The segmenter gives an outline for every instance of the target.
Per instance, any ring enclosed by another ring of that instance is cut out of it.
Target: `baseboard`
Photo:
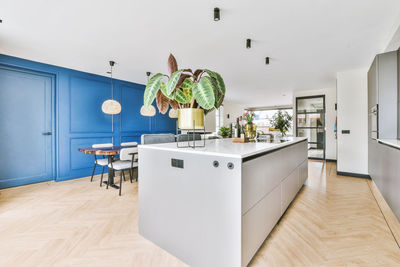
[[[366,174],[353,173],[349,172],[343,172],[337,171],[337,175],[346,176],[361,178],[370,178],[368,179],[372,178],[368,175]]]
[[[326,162],[337,162],[337,160],[335,159],[325,159]]]

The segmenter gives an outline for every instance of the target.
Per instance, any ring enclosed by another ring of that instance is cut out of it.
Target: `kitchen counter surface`
[[[385,144],[395,148],[400,149],[400,140],[396,139],[377,139],[377,141],[383,144]]]
[[[233,143],[231,139],[226,139],[206,140],[206,147],[186,148],[178,148],[176,143],[153,144],[145,145],[139,145],[139,147],[163,150],[184,152],[191,153],[212,155],[239,158],[244,158],[278,149],[297,143],[307,140],[307,137],[287,137],[287,141],[283,142],[275,143],[262,142],[250,143]],[[201,145],[204,141],[196,141],[196,144]],[[188,142],[180,142],[183,144]]]

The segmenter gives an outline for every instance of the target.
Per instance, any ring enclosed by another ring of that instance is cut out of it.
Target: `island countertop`
[[[218,156],[240,158],[245,158],[262,153],[264,153],[278,149],[297,143],[307,140],[307,137],[287,137],[285,142],[267,143],[269,142],[241,143],[233,143],[231,139],[222,139],[206,140],[206,144],[205,147],[187,148],[178,148],[176,143],[153,144],[143,145],[139,145],[139,148],[148,148],[162,150],[201,154],[211,155]],[[204,141],[196,141],[199,146]],[[183,144],[188,142],[180,142]]]

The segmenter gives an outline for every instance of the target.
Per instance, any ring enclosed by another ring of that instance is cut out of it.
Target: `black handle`
[[[45,132],[43,133],[41,134],[43,135],[52,135],[52,132]]]

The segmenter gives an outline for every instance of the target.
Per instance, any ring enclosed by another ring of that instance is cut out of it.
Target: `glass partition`
[[[325,159],[325,96],[311,96],[309,97],[300,97],[296,98],[296,136],[308,138],[308,157],[312,159]]]

